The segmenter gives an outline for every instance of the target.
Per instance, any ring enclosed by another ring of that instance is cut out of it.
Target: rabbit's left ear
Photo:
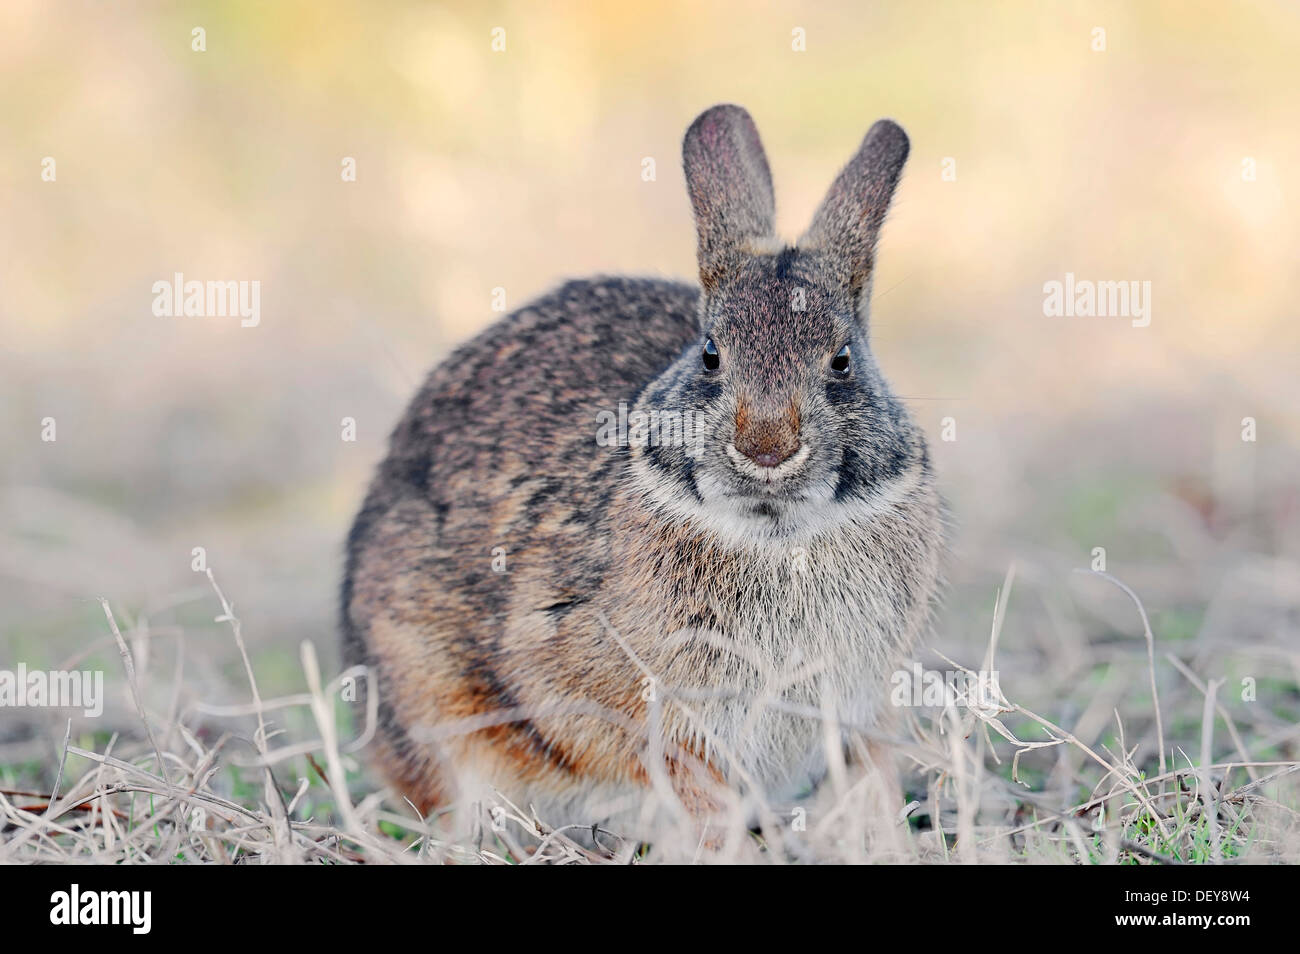
[[[683,141],[683,165],[698,232],[698,255],[701,283],[707,292],[713,290],[725,274],[735,268],[755,246],[755,241],[771,238],[774,227],[774,196],[769,166],[754,123],[747,111],[736,105],[718,105],[702,113],[689,128]]]
[[[879,232],[909,152],[909,140],[903,129],[891,120],[883,119],[876,122],[867,133],[858,151],[837,177],[799,245],[822,250],[834,275],[857,299],[865,288],[870,275]]]

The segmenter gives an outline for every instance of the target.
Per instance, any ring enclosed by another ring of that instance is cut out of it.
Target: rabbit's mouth
[[[757,522],[770,532],[792,522],[796,524],[805,505],[826,503],[820,496],[823,483],[815,476],[810,443],[804,443],[788,458],[773,466],[765,466],[744,455],[729,441],[722,446],[731,466],[730,479],[723,479],[720,486],[714,485],[720,492],[713,499],[733,516]]]
[[[774,465],[763,465],[755,462],[740,452],[731,441],[725,445],[726,454],[737,472],[750,479],[768,485],[779,483],[798,474],[804,467],[810,456],[810,446],[805,442],[789,457]]]

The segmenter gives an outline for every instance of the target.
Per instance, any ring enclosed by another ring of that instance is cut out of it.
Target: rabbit
[[[341,608],[345,659],[369,667],[378,696],[374,757],[394,789],[425,813],[495,791],[549,825],[643,825],[663,812],[706,826],[739,806],[787,806],[823,781],[831,756],[827,741],[891,725],[887,684],[930,619],[944,546],[944,514],[924,436],[886,383],[868,347],[868,311],[878,235],[910,148],[905,131],[888,119],[874,124],[794,246],[774,238],[774,195],[768,163],[750,114],[736,105],[718,105],[702,113],[684,134],[683,165],[696,227],[700,284],[626,277],[571,281],[489,327],[433,370],[399,424],[349,536]],[[645,424],[670,421],[665,440]]]

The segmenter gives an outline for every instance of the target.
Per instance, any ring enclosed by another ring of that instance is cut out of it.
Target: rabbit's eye
[[[702,355],[705,368],[710,371],[715,370],[719,367],[720,357],[718,350],[715,343],[711,337],[706,339]]]
[[[832,371],[838,375],[847,375],[850,365],[850,360],[851,354],[849,345],[845,344],[832,360],[830,366]]]

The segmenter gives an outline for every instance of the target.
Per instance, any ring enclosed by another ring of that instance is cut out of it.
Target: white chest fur
[[[907,537],[892,534],[889,522],[906,516],[897,509],[876,514],[866,525],[852,523],[802,544],[761,546],[695,575],[705,581],[703,598],[716,625],[672,633],[668,648],[669,694],[688,717],[678,724],[686,742],[700,747],[723,771],[761,785],[771,799],[789,798],[822,774],[828,745],[838,744],[844,729],[872,726],[886,695],[889,677],[915,629],[915,553],[909,550]],[[896,538],[896,552],[884,545]]]

